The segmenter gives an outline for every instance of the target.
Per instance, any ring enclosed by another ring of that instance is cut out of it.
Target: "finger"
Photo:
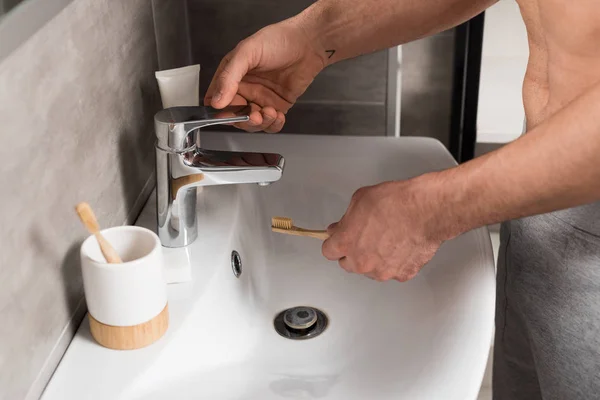
[[[216,77],[220,75],[222,71],[224,66],[230,59],[231,55],[227,53],[220,62],[215,72],[207,90],[204,97],[204,105],[209,106],[211,105],[216,86]]]
[[[235,50],[231,52],[224,58],[209,87],[207,93],[211,98],[211,105],[218,109],[222,108],[230,104],[238,90],[239,84],[250,68],[254,67],[251,63],[253,58],[249,47],[244,44],[240,44]]]
[[[397,281],[403,283],[407,282],[413,278],[415,276],[403,275],[395,278],[393,278]]]
[[[340,259],[339,258],[338,263],[342,269],[346,270],[347,272],[354,273],[355,271],[355,267],[353,262],[352,259],[348,258],[349,257],[344,257]]]
[[[219,64],[215,72],[207,90],[205,96],[205,105],[211,105],[214,95],[216,91],[217,83],[217,77],[220,76],[226,64],[228,64],[232,57],[233,51],[225,55]]]
[[[276,133],[280,132],[283,127],[285,123],[285,114],[279,111],[275,120],[269,127],[265,129],[265,132],[270,133]]]
[[[329,260],[333,261],[341,259],[347,255],[347,251],[345,243],[343,241],[343,235],[339,233],[335,234],[335,233],[324,241],[322,247],[322,252],[323,256]]]
[[[261,110],[261,114],[263,121],[263,123],[259,126],[260,130],[265,131],[274,123],[277,118],[277,112],[275,108],[268,106],[270,107],[265,107]]]
[[[229,105],[232,106],[244,106],[248,105],[248,101],[238,94],[236,94],[233,99]],[[204,99],[204,105],[207,106],[211,106],[212,98],[213,97],[206,96]],[[225,108],[226,111],[224,111],[225,115],[230,113],[234,115],[239,115],[234,112],[229,111]],[[241,112],[245,111],[243,109],[239,111]]]
[[[394,279],[396,279],[396,277],[388,271],[375,271],[363,274],[371,279],[375,280],[379,282],[385,282]]]
[[[394,279],[400,282],[407,282],[415,278],[418,274],[418,272],[412,271],[407,271],[409,272],[405,272],[398,276],[394,277]]]
[[[329,233],[331,235],[335,232],[339,225],[339,222],[335,222],[331,224],[327,227],[327,233]]]
[[[250,102],[254,102],[264,107],[269,106],[273,107],[277,110],[284,112],[287,112],[292,107],[292,103],[284,99],[277,92],[266,86],[266,82],[248,82],[254,78],[251,76],[247,76],[238,86],[238,93]]]
[[[244,130],[248,132],[257,132],[261,130],[260,128],[263,123],[263,119],[260,106],[254,103],[249,104],[250,107],[249,120],[245,122],[235,123],[234,126],[240,129]]]
[[[396,275],[392,278],[400,282],[406,282],[414,278],[419,272],[419,268],[415,268],[414,266],[409,263],[405,263],[404,265],[398,267],[394,275]]]
[[[375,281],[379,281],[380,280],[376,278],[376,274],[374,272],[372,273],[367,273],[362,275],[370,279]]]

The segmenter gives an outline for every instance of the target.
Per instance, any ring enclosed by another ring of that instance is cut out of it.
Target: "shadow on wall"
[[[79,251],[82,241],[78,240],[71,244],[62,259],[60,265],[60,269],[55,272],[60,275],[60,280],[63,284],[64,302],[68,311],[70,316],[74,319],[74,323],[69,326],[70,332],[67,334],[74,335],[84,314],[76,315],[78,310],[83,311],[79,307],[82,300],[83,293]],[[30,231],[30,241],[34,251],[39,254],[44,255],[47,260],[55,259],[61,258],[57,250],[49,241],[44,229],[34,226]],[[72,218],[77,218],[74,212]]]
[[[61,266],[61,273],[64,286],[65,300],[69,313],[74,319],[73,323],[69,325],[69,335],[73,336],[78,328],[80,322],[83,317],[83,313],[80,304],[83,300],[83,290],[81,285],[82,279],[82,275],[80,265],[80,247],[83,241],[77,241],[70,246],[63,259]],[[77,287],[81,288],[79,291],[73,290]],[[77,315],[78,310],[82,315]]]
[[[160,99],[156,89],[150,85],[157,86],[153,77],[152,81],[140,82],[138,93],[139,99],[128,99],[134,104],[141,104],[137,114],[130,117],[144,120],[143,128],[131,130],[124,129],[119,136],[119,157],[122,189],[127,219],[126,223],[133,224],[146,201],[154,185],[154,131],[153,116],[160,108]],[[130,189],[143,187],[141,192]]]

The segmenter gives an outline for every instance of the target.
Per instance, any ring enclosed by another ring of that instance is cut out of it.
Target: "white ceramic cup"
[[[123,261],[123,264],[108,264],[101,253],[98,243],[93,235],[87,238],[81,246],[81,261],[86,301],[89,313],[98,321],[104,324],[114,326],[133,326],[149,321],[158,315],[165,307],[167,303],[166,285],[163,275],[163,260],[162,247],[158,236],[153,232],[145,228],[133,226],[120,226],[100,231],[107,241],[112,245]]]

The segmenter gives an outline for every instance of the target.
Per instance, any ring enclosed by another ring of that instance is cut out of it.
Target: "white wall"
[[[517,3],[513,0],[501,0],[486,12],[484,30],[479,105],[477,123],[477,141],[484,143],[503,143],[511,141],[518,137],[522,132],[524,119],[524,111],[522,101],[522,83],[525,72],[529,52],[527,42],[527,33]]]

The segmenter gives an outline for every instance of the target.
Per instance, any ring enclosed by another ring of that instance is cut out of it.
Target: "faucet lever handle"
[[[213,125],[219,125],[249,121],[250,106],[231,106],[221,109],[217,109],[206,106],[195,106],[193,107],[173,107],[162,110],[155,114],[155,131],[158,141],[157,145],[162,148],[177,151],[182,151],[191,148],[196,142],[196,134],[200,128]]]

